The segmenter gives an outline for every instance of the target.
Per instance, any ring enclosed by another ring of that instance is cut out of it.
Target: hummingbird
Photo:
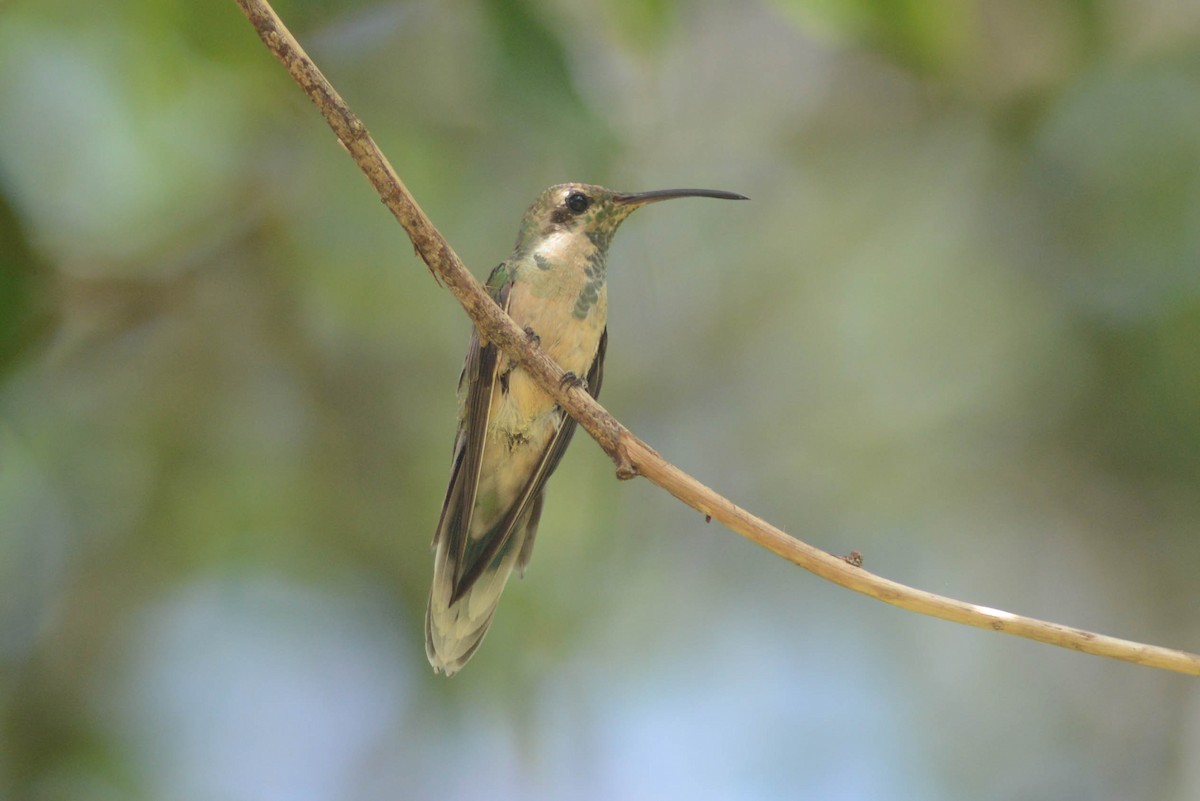
[[[426,616],[426,654],[435,671],[451,675],[463,667],[478,648],[490,626],[503,589],[514,570],[521,576],[528,564],[543,507],[546,482],[560,462],[577,425],[535,381],[475,329],[458,385],[458,427],[453,449],[451,475],[433,541],[434,569]],[[547,188],[524,213],[513,254],[492,271],[485,286],[493,299],[565,372],[563,381],[581,385],[595,398],[600,394],[607,343],[606,258],[615,231],[633,211],[652,202],[685,197],[746,199],[743,195],[718,190],[676,189],[627,194],[584,183],[564,183]]]

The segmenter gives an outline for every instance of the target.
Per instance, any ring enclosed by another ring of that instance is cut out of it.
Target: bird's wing
[[[455,532],[461,541],[454,543],[461,547],[457,564],[457,574],[450,603],[454,603],[466,593],[503,551],[512,539],[514,531],[520,524],[525,526],[525,534],[520,544],[521,550],[515,567],[522,573],[528,561],[542,506],[542,498],[546,481],[560,462],[574,432],[577,423],[559,408],[558,428],[547,444],[535,468],[512,505],[490,530],[473,542],[466,534],[466,528]],[[602,379],[607,336],[606,329],[601,336],[596,355],[587,375],[587,388],[592,397],[597,397]]]
[[[482,344],[478,329],[473,329],[469,349],[459,381],[459,388],[461,408],[453,452],[451,474],[432,546],[436,548],[443,537],[449,537],[447,552],[460,564],[465,547],[475,503],[484,446],[491,409],[491,399],[499,373],[500,351],[492,344]],[[488,289],[494,300],[507,312],[512,282],[508,280],[502,264],[494,270],[488,280]]]

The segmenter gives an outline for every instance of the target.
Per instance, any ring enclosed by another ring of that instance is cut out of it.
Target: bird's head
[[[747,199],[739,194],[717,190],[695,189],[660,190],[640,193],[620,193],[600,186],[580,183],[566,183],[553,186],[544,191],[525,213],[517,242],[517,253],[527,252],[536,248],[537,244],[551,237],[561,235],[585,237],[602,252],[606,252],[613,235],[622,222],[636,209],[650,203],[679,197],[708,197],[726,199]]]

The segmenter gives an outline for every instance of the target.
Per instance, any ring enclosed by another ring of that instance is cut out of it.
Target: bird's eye
[[[586,211],[591,202],[589,197],[583,193],[575,191],[568,195],[565,202],[568,209],[572,212],[578,214]]]

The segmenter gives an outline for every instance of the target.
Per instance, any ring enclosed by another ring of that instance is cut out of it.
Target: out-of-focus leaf
[[[188,258],[173,259],[177,242],[190,242],[196,230],[212,233],[237,227],[238,223],[219,210],[229,180],[239,174],[244,117],[235,108],[248,100],[243,82],[225,66],[171,50],[169,43],[108,24],[84,30],[56,29],[30,19],[0,16],[0,106],[21,112],[0,115],[0,168],[34,246],[61,269],[78,275],[96,277],[178,269]]]
[[[498,88],[513,95],[512,100],[527,110],[548,110],[566,113],[582,111],[582,105],[573,84],[565,45],[554,34],[542,17],[534,12],[524,0],[487,0],[489,19],[499,50],[501,73],[498,77]]]
[[[906,66],[919,72],[937,75],[952,70],[961,63],[974,32],[973,23],[974,14],[971,4],[960,0],[777,0],[779,6],[807,28],[843,39],[854,40],[887,53]]]
[[[670,30],[675,14],[675,0],[617,0],[606,4],[605,10],[614,23],[621,38],[642,50],[654,50],[661,44]]]
[[[557,144],[564,143],[580,153],[608,149],[606,143],[611,141],[611,133],[603,116],[583,102],[573,80],[570,55],[566,45],[547,23],[546,19],[525,0],[487,0],[488,20],[498,48],[497,71],[493,84],[503,115],[508,124],[522,127],[529,132],[529,138],[539,138]]]
[[[22,354],[39,332],[44,332],[49,319],[44,292],[46,285],[45,274],[37,263],[21,225],[4,195],[0,193],[0,378],[10,369],[14,361]]]
[[[1082,308],[1116,319],[1135,319],[1154,315],[1178,302],[1181,295],[1200,292],[1200,103],[1200,77],[1167,65],[1129,70],[1101,70],[1065,94],[1047,115],[1035,142],[1034,180],[1043,192],[1059,257],[1049,267],[1060,274],[1069,297]]]

